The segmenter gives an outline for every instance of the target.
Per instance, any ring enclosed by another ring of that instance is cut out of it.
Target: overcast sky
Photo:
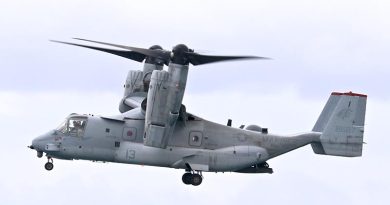
[[[387,133],[390,111],[389,55],[390,51],[390,2],[385,0],[370,1],[356,0],[311,0],[203,1],[181,1],[175,0],[153,1],[41,0],[37,1],[19,0],[0,0],[0,115],[2,147],[0,154],[2,165],[0,173],[0,204],[54,203],[59,204],[83,203],[106,204],[130,203],[135,204],[169,204],[176,203],[197,204],[204,203],[245,204],[249,203],[298,204],[314,203],[319,204],[387,204],[390,191],[390,175],[389,156],[390,138]],[[81,48],[52,43],[49,39],[75,42],[71,37],[79,37],[132,46],[149,47],[157,43],[167,50],[180,43],[184,43],[197,51],[209,54],[255,55],[269,57],[274,60],[221,63],[194,67],[190,69],[184,102],[188,111],[221,124],[232,118],[234,126],[253,124],[269,127],[270,132],[285,134],[311,130],[327,99],[332,91],[352,91],[367,94],[368,98],[363,158],[344,158],[315,155],[309,146],[268,161],[275,174],[251,175],[227,173],[205,173],[205,180],[200,187],[184,186],[181,181],[182,170],[107,163],[94,163],[87,161],[70,161],[54,160],[55,168],[50,173],[43,169],[45,159],[38,159],[33,151],[26,148],[33,138],[55,127],[71,112],[111,115],[118,113],[118,104],[123,92],[122,87],[128,70],[142,69],[142,64],[108,54]]]

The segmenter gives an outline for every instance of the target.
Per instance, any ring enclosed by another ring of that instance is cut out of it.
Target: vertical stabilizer
[[[321,132],[323,133],[320,137],[320,142],[312,143],[313,151],[318,154],[332,155],[337,156],[356,157],[362,155],[362,151],[364,128],[365,115],[367,96],[365,95],[350,92],[348,93],[343,93],[333,92],[312,131]]]

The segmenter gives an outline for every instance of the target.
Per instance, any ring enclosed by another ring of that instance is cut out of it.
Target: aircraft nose
[[[45,143],[46,144],[49,139],[50,141],[51,136],[50,132],[44,134],[39,136],[32,140],[32,144],[31,144],[30,148],[34,149],[38,151],[44,151],[45,147]]]
[[[35,149],[37,152],[37,157],[40,158],[43,156],[43,153],[42,149],[40,149],[41,146],[39,145],[38,140],[34,139],[32,142],[32,145],[31,146],[27,146],[31,149]]]
[[[30,147],[29,145],[29,148],[34,149],[36,149],[38,146],[37,140],[35,138],[34,141],[33,139]]]
[[[45,147],[48,141],[50,141],[51,137],[50,131],[49,133],[44,134],[32,140],[32,142],[30,146],[27,146],[31,149],[32,149],[36,150],[37,154],[37,157],[40,158],[43,156],[43,152],[45,151]]]
[[[34,149],[38,151],[43,149],[41,147],[41,145],[40,147],[39,138],[42,136],[38,137],[32,140],[31,146],[29,146],[30,149]]]

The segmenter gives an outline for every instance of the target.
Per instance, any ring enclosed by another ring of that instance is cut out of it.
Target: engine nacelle
[[[182,65],[170,63],[168,72],[164,71],[153,71],[149,88],[146,108],[145,123],[144,144],[148,146],[163,148],[167,145],[169,136],[172,134],[177,120],[180,114],[180,109],[182,106],[182,101],[184,94],[188,72],[188,65]],[[182,112],[186,109],[182,108]]]
[[[124,93],[124,97],[127,97],[129,94],[137,92],[144,92],[143,73],[142,71],[138,71],[130,70],[128,73],[124,87],[125,88]]]
[[[145,63],[143,69],[143,78],[144,92],[148,92],[149,86],[151,79],[152,72],[155,70],[162,70],[163,68],[163,66],[154,64]]]
[[[168,71],[170,76],[169,83],[169,92],[167,100],[167,106],[169,106],[170,113],[173,115],[177,115],[178,118],[179,114],[179,113],[182,103],[186,86],[187,79],[188,73],[188,65],[182,65],[171,63],[170,62]]]
[[[161,65],[148,63],[144,63],[143,71],[139,71],[129,70],[124,87],[124,95],[120,102],[119,107],[119,112],[123,113],[132,109],[136,107],[144,100],[139,98],[145,98],[148,91],[152,73],[155,70],[162,70],[163,66]]]
[[[153,71],[151,78],[146,105],[145,123],[144,144],[148,146],[157,147],[165,147],[167,139],[165,134],[168,122],[168,116],[169,110],[167,106],[167,99],[169,91],[168,80],[169,82],[169,73],[165,71]]]
[[[138,71],[130,70],[128,73],[124,87],[124,96],[121,100],[119,106],[119,110],[122,114],[123,113],[134,108],[135,106],[126,102],[126,99],[131,95],[135,93],[144,92],[143,73],[142,71]]]

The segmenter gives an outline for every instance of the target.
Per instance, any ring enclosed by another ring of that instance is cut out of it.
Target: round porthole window
[[[199,141],[199,137],[196,135],[195,136],[194,135],[192,139],[194,142],[198,142]]]

